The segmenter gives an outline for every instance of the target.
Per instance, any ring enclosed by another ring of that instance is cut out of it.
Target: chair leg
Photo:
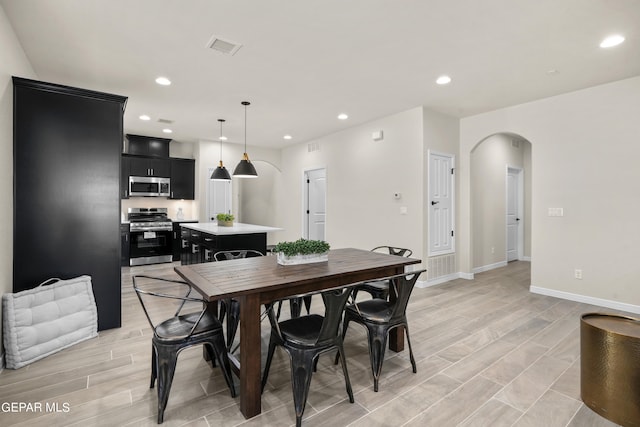
[[[291,357],[291,376],[294,404],[296,415],[296,427],[300,427],[308,395],[312,373],[314,356],[309,352],[301,351],[294,349],[288,349]]]
[[[344,340],[350,319],[348,315],[346,313],[343,320],[342,340],[344,341]],[[340,358],[340,353],[339,350],[336,354],[334,361],[334,365],[337,365]]]
[[[158,425],[163,422],[164,413],[168,400],[177,362],[177,353],[173,347],[166,347],[162,345],[156,345],[157,352],[158,386]]]
[[[218,319],[221,323],[224,321],[227,310],[228,304],[229,306],[230,299],[225,299],[220,301],[219,308],[219,312]]]
[[[230,351],[238,329],[239,321],[240,306],[238,301],[231,299],[230,302],[229,308],[227,316],[227,349]]]
[[[289,299],[290,305],[291,318],[296,318],[300,317],[301,311],[301,303],[302,305],[301,297],[295,297],[297,298],[293,298]]]
[[[270,367],[275,350],[276,344],[272,336],[269,343],[268,353],[262,379],[261,388],[261,392],[265,392],[264,391],[266,385]]]
[[[225,347],[224,338],[220,335],[216,335],[218,336],[213,337],[211,343],[205,343],[205,346],[211,346],[217,360],[221,369],[226,382],[230,390],[231,397],[235,398],[236,394],[230,363],[227,354],[226,345]]]
[[[412,365],[413,373],[417,373],[417,369],[416,364],[412,350],[410,338],[409,333],[409,329],[407,324],[405,324],[404,327],[406,333],[409,350],[410,360]]]
[[[372,372],[374,380],[374,391],[377,392],[379,379],[381,372],[385,354],[387,341],[387,332],[386,328],[375,325],[366,324],[369,343],[369,352]]]
[[[307,314],[310,314],[310,310],[311,306],[312,295],[307,295],[303,297],[302,298],[304,303],[305,309],[306,307]]]
[[[152,354],[151,369],[151,373],[150,388],[154,388],[155,382],[157,378],[157,358],[155,346],[152,345]]]
[[[351,385],[350,380],[347,369],[346,358],[344,354],[344,349],[341,344],[338,348],[338,353],[337,353],[340,357],[342,362],[342,366],[343,372],[345,378],[346,390],[349,397],[350,403],[354,403],[354,399]]]

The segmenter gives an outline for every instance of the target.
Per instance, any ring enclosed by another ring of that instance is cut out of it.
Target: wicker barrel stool
[[[595,412],[607,419],[623,426],[640,426],[640,320],[622,316],[592,313],[582,315],[581,322],[581,396],[584,403]]]

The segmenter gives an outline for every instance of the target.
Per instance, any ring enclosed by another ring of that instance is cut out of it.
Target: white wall
[[[3,207],[0,211],[0,259],[0,294],[12,292],[13,276],[13,84],[11,78],[13,76],[36,79],[36,76],[30,63],[17,39],[2,7],[0,5],[0,49],[2,59],[0,61],[0,194],[3,194]]]
[[[416,257],[422,258],[423,236],[423,198],[424,194],[422,108],[415,108],[311,141],[319,150],[310,152],[307,144],[300,144],[285,148],[282,152],[282,169],[283,195],[281,202],[281,213],[286,230],[282,235],[284,240],[298,239],[303,235],[303,171],[316,168],[327,168],[327,212],[326,239],[333,248],[351,247],[369,249],[379,245],[388,245],[412,248]],[[372,141],[372,132],[383,130],[384,140]],[[407,207],[407,215],[400,214],[400,207]],[[401,200],[394,199],[393,193],[402,193]]]
[[[640,209],[640,169],[637,164],[640,153],[640,119],[640,76],[620,81],[467,118],[461,120],[461,268],[467,272],[471,272],[471,235],[470,152],[478,142],[495,133],[510,132],[523,136],[532,143],[531,161],[533,170],[531,187],[532,191],[532,290],[598,303],[618,302],[631,310],[640,310],[640,266],[638,262],[640,235],[637,213]],[[564,217],[549,217],[546,212],[552,207],[564,209]],[[583,269],[583,280],[574,279],[575,268]]]

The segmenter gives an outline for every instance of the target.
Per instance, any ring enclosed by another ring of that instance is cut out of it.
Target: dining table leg
[[[250,418],[261,413],[261,341],[260,318],[260,303],[259,294],[251,294],[239,297],[240,307],[240,409],[245,418]]]

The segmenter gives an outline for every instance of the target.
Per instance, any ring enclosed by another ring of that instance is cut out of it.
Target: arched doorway
[[[239,222],[267,226],[279,227],[278,218],[278,208],[279,192],[282,187],[280,184],[281,176],[280,170],[272,164],[266,161],[258,160],[251,161],[255,167],[259,177],[255,179],[234,179],[234,183],[237,187],[238,214]]]
[[[471,151],[470,162],[471,261],[472,272],[477,273],[506,265],[509,260],[531,260],[531,206],[532,144],[522,136],[511,133],[498,133],[489,136],[479,142]]]

